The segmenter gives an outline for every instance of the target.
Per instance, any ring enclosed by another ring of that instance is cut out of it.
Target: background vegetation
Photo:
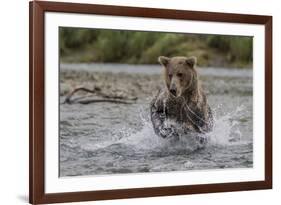
[[[76,28],[69,28],[61,27],[59,31],[60,43],[60,51],[61,61],[70,63],[95,62],[117,63],[140,64],[156,64],[158,56],[162,55],[169,56],[190,56],[195,55],[198,59],[198,65],[203,66],[230,67],[238,67],[243,68],[252,66],[252,37],[233,36],[213,35],[183,34],[170,33],[129,31],[107,30],[86,29]]]

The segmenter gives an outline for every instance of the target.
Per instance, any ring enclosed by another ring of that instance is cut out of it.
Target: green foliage
[[[214,48],[221,52],[227,53],[228,59],[231,63],[237,60],[248,62],[252,61],[252,47],[253,49],[252,41],[252,37],[228,36],[212,35],[207,38],[207,42],[209,46],[209,47]]]
[[[114,62],[117,58],[119,62],[120,61],[127,55],[127,50],[126,50],[128,42],[127,39],[129,39],[131,34],[131,33],[123,31],[108,32],[107,30],[101,30],[96,42],[93,45],[94,52],[93,53],[95,61],[104,62]]]
[[[99,30],[85,29],[70,28],[60,27],[59,29],[60,51],[62,55],[63,55],[78,49],[84,49],[87,44],[92,42],[96,40],[99,34]]]
[[[233,66],[244,67],[252,64],[252,37],[233,36],[211,35],[183,34],[152,32],[126,31],[112,30],[87,29],[83,28],[67,28],[61,27],[59,31],[60,41],[60,53],[62,61],[67,62],[106,62],[123,63],[146,64],[153,64],[157,63],[157,59],[159,55],[172,56],[188,56],[195,55],[198,59],[200,66],[208,66],[212,65],[221,66]]]

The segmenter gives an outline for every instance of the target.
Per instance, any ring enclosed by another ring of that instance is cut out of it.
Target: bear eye
[[[184,75],[181,73],[177,73],[177,74],[178,77],[182,77]]]

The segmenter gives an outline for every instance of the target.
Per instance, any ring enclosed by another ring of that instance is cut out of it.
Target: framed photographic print
[[[34,204],[174,195],[262,189],[270,189],[272,185],[272,16],[267,16],[144,8],[34,1],[30,3],[30,203]]]

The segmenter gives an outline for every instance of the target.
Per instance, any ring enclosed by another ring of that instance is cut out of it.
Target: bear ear
[[[167,66],[168,62],[169,64],[170,58],[163,56],[159,56],[158,59],[159,63],[164,66]]]
[[[197,58],[193,56],[186,59],[186,64],[190,66],[192,68],[194,68],[197,62]]]

